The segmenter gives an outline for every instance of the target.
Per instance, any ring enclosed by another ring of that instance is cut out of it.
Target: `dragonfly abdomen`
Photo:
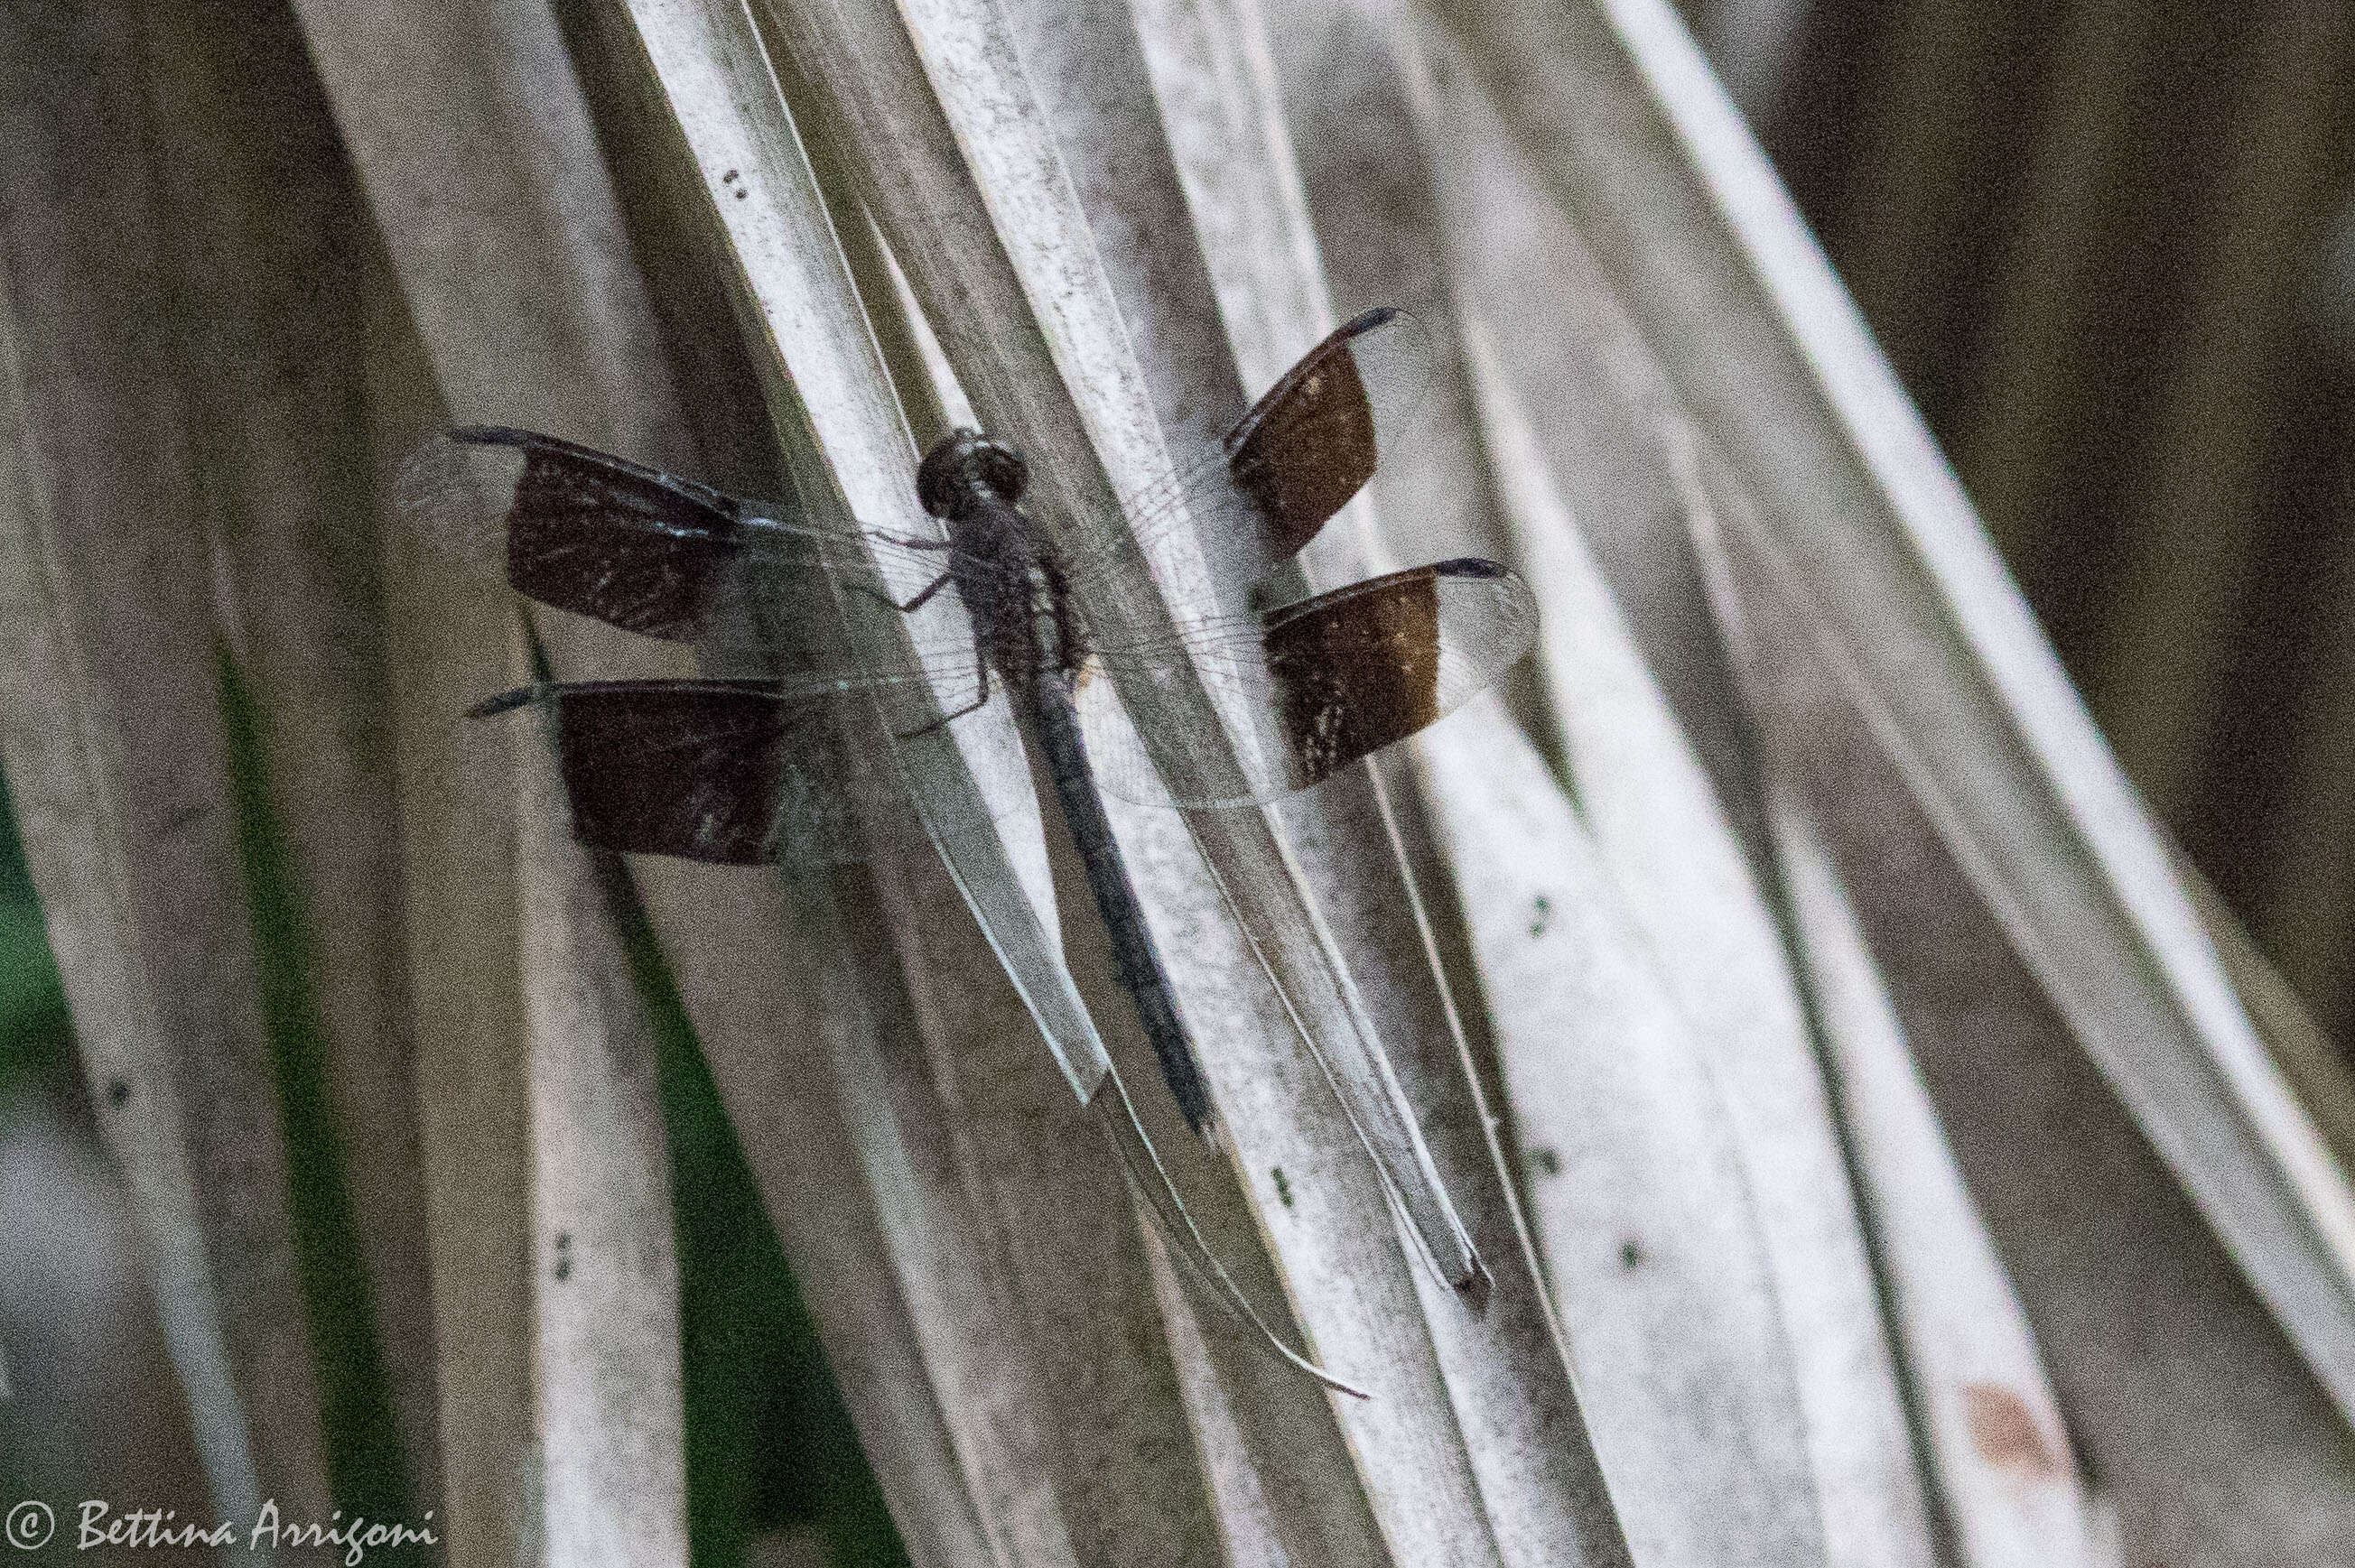
[[[1192,1042],[1176,1005],[1157,948],[1127,873],[1094,783],[1068,683],[1060,673],[1042,673],[1024,685],[1037,736],[1046,757],[1059,802],[1081,857],[1111,943],[1116,976],[1131,995],[1166,1079],[1190,1127],[1203,1138],[1211,1135],[1213,1113]]]

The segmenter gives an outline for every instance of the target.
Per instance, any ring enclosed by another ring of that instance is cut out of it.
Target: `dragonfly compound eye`
[[[977,478],[1007,503],[1018,502],[1027,488],[1028,477],[1028,462],[1014,450],[986,437],[976,439],[972,450],[973,471]]]
[[[974,485],[984,487],[1007,503],[1017,502],[1028,485],[1028,466],[1024,460],[1011,449],[973,429],[957,429],[937,442],[921,463],[917,478],[920,503],[932,514],[947,517]]]

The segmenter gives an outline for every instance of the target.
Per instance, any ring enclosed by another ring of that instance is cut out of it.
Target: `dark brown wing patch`
[[[1351,349],[1352,340],[1393,320],[1396,311],[1378,310],[1366,313],[1337,330],[1302,359],[1244,417],[1225,440],[1230,467],[1236,481],[1260,507],[1268,526],[1271,557],[1279,560],[1297,552],[1371,477],[1379,460],[1375,414]]]
[[[1269,619],[1263,639],[1267,661],[1301,788],[1322,780],[1341,767],[1420,730],[1438,718],[1439,625],[1436,568],[1422,568],[1384,578],[1378,589],[1312,600],[1293,612],[1278,611]]]
[[[709,863],[751,864],[773,862],[787,777],[788,709],[773,689],[758,682],[631,682],[549,686],[528,699],[554,708],[560,764],[578,841],[615,851],[671,855]]]
[[[487,428],[452,432],[460,442],[513,447],[524,459],[506,518],[506,573],[513,588],[539,602],[601,620],[634,632],[676,641],[692,641],[701,629],[718,584],[735,567],[742,542],[733,503],[721,493],[558,439],[523,431]]]
[[[1216,808],[1272,800],[1311,787],[1356,759],[1402,739],[1453,711],[1528,652],[1537,635],[1537,609],[1525,583],[1497,563],[1468,556],[1388,574],[1254,616],[1217,616],[1181,624],[1174,640],[1097,648],[1092,655],[1113,679],[1082,683],[1075,693],[1092,766],[1106,794],[1150,805]],[[1149,747],[1130,718],[1124,690],[1149,702],[1176,658],[1189,662],[1235,741],[1241,779],[1210,779],[1163,776],[1168,747]]]

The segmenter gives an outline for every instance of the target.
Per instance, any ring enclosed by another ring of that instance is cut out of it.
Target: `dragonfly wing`
[[[1415,318],[1393,308],[1367,312],[1335,331],[1292,368],[1242,418],[1226,439],[1227,454],[1236,482],[1260,505],[1279,558],[1296,553],[1369,481],[1385,453],[1394,453],[1431,378],[1432,353],[1428,336]]]
[[[1404,311],[1385,308],[1366,312],[1335,331],[1294,366],[1228,432],[1220,453],[1123,500],[1128,533],[1150,557],[1163,534],[1188,524],[1212,548],[1233,551],[1249,563],[1252,580],[1301,551],[1373,475],[1404,448],[1417,411],[1433,379],[1434,348],[1428,329]],[[1078,540],[1071,550],[1074,578],[1110,568],[1124,542]]]
[[[898,790],[884,747],[855,743],[856,724],[873,715],[848,711],[900,683],[669,680],[559,683],[520,689],[482,705],[477,716],[527,706],[550,718],[577,840],[614,851],[662,854],[713,864],[836,865],[862,860],[876,847],[919,847],[926,837]]]
[[[402,511],[443,553],[498,576],[531,599],[646,635],[685,641],[700,633],[720,582],[737,568],[742,542],[736,502],[723,494],[555,438],[495,427],[457,429],[426,442],[404,467],[398,490]]]
[[[1173,642],[1098,652],[1103,678],[1083,681],[1077,695],[1086,743],[1102,788],[1116,798],[1168,806],[1231,806],[1266,801],[1311,787],[1345,766],[1426,727],[1489,683],[1529,652],[1537,632],[1535,602],[1519,577],[1494,562],[1465,557],[1368,579],[1253,618],[1220,618],[1182,625]],[[1224,750],[1168,731],[1185,680],[1179,661],[1189,662],[1225,728],[1241,772],[1224,768]],[[1175,778],[1166,778],[1127,710],[1130,701],[1141,706],[1143,723],[1166,726],[1158,738]]]
[[[765,647],[806,609],[805,593],[828,580],[865,591],[889,593],[876,560],[911,563],[900,574],[921,581],[943,564],[943,556],[752,507],[720,491],[545,434],[493,427],[459,429],[428,441],[404,466],[398,494],[404,514],[442,552],[499,577],[535,600],[643,634],[680,641],[716,636],[730,645]]]

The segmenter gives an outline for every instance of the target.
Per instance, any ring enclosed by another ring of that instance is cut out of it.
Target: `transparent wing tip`
[[[550,697],[549,688],[540,683],[529,686],[512,689],[484,699],[466,710],[464,717],[477,720],[495,716],[542,703]]]
[[[1433,332],[1420,318],[1405,310],[1385,306],[1366,312],[1350,323],[1349,350],[1359,374],[1377,434],[1377,443],[1383,461],[1392,460],[1412,437],[1415,418],[1434,380],[1437,352]]]
[[[479,574],[504,580],[506,565],[506,522],[525,464],[525,454],[507,439],[508,431],[471,427],[436,435],[421,445],[404,462],[395,483],[395,503],[405,522],[437,555]]]

